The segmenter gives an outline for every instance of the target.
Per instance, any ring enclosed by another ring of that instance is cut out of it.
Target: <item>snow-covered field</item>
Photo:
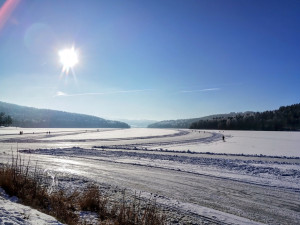
[[[226,142],[222,144],[215,142],[207,145],[203,145],[193,144],[185,146],[174,146],[173,149],[177,149],[183,150],[184,148],[188,148],[193,151],[200,152],[226,153],[233,154],[260,154],[274,156],[300,157],[300,132],[284,132],[268,131],[270,132],[262,131],[222,131],[221,134],[225,135],[226,139]],[[172,145],[167,147],[172,148]]]
[[[260,223],[275,224],[300,224],[300,132],[213,131],[196,130],[152,129],[139,128],[131,129],[34,129],[0,128],[0,163],[9,162],[12,151],[19,149],[24,158],[29,158],[34,166],[37,160],[39,166],[47,175],[59,180],[60,177],[77,178],[87,179],[98,183],[120,188],[125,188],[132,191],[141,191],[143,196],[147,197],[153,194],[160,205],[173,213],[173,224],[181,223],[252,224]],[[0,207],[0,218],[7,216]],[[18,134],[20,130],[24,132],[23,136]],[[225,142],[221,139],[224,134]]]

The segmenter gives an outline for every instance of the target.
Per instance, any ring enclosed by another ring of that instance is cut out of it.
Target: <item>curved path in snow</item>
[[[235,181],[221,177],[196,174],[183,171],[178,171],[162,168],[151,167],[142,165],[135,165],[127,163],[121,163],[95,159],[85,159],[81,157],[75,157],[69,158],[65,156],[49,156],[37,155],[36,158],[43,169],[52,171],[57,174],[61,174],[72,177],[72,175],[80,176],[94,181],[107,183],[124,188],[141,191],[148,193],[154,193],[160,203],[167,207],[179,210],[185,214],[190,213],[201,218],[206,210],[211,209],[227,213],[221,220],[215,211],[208,213],[207,217],[220,222],[231,224],[235,221],[230,215],[233,215],[255,221],[270,224],[297,224],[300,220],[300,200],[299,193],[292,190],[267,186],[240,181]],[[242,218],[237,224],[242,223]]]

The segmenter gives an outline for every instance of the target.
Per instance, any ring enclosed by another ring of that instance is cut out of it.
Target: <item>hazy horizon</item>
[[[213,1],[129,1],[91,1],[87,4],[83,1],[40,1],[0,0],[0,101],[19,105],[92,115],[107,119],[150,120],[160,121],[165,120],[196,118],[216,114],[235,112],[273,110],[283,106],[299,103],[300,39],[300,2],[295,0],[287,1]],[[65,49],[76,52],[75,62],[65,61],[61,56],[72,54]]]
[[[207,115],[202,116],[192,117],[186,118],[188,117],[182,118],[167,118],[160,120],[151,119],[145,118],[130,118],[112,117],[103,117],[91,114],[85,114],[83,115],[95,116],[108,120],[112,120],[119,121],[127,123],[132,122],[141,122],[144,124],[149,124],[162,121],[171,120],[191,119],[199,118],[208,116],[224,114],[236,113],[255,112],[262,112],[264,111],[259,111],[247,110],[246,111],[242,111],[232,112],[234,111],[229,112],[225,112],[215,113]],[[75,112],[69,111],[57,110],[60,111],[61,111],[69,113],[82,114],[82,113]],[[38,108],[34,107],[32,108],[41,109],[50,110],[54,110],[56,109],[44,108]],[[279,108],[275,108],[273,109],[264,110],[267,111],[277,110]],[[19,106],[31,107],[32,106],[18,105]],[[15,103],[4,102],[9,104],[13,104]],[[300,104],[300,103],[293,103],[296,104]],[[286,105],[281,105],[284,106],[288,106]]]

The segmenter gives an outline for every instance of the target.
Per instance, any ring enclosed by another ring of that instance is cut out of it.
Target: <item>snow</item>
[[[177,150],[183,150],[188,148],[192,151],[199,152],[228,153],[229,154],[261,154],[273,156],[277,156],[300,157],[300,132],[292,132],[258,131],[223,131],[219,133],[226,136],[225,137],[226,142],[222,143],[221,141],[211,143],[207,145],[201,144],[194,144],[183,146],[170,145],[166,148]],[[220,131],[214,131],[218,133]]]
[[[86,139],[92,140],[95,139],[126,139],[130,138],[153,137],[157,137],[167,135],[173,135],[179,133],[179,131],[174,130],[150,129],[144,128],[140,128],[138,129],[123,129],[105,130],[105,132],[102,131],[104,130],[86,130],[90,132],[88,132],[76,134],[69,137],[67,138],[71,140]],[[67,137],[61,136],[56,136],[52,137],[46,139],[48,140],[63,140]]]
[[[185,203],[170,199],[162,198],[158,198],[157,203],[163,202],[164,204],[175,205],[178,207],[184,209],[189,212],[190,212],[209,218],[217,218],[219,222],[223,223],[224,224],[236,224],[255,225],[260,225],[264,223],[262,223],[256,222],[248,219],[232,215],[227,213],[221,212],[220,211],[205,207],[190,203]]]
[[[54,225],[58,225],[62,224],[54,218],[29,207],[16,203],[16,198],[10,198],[4,193],[3,189],[0,188],[0,224],[23,225],[30,225],[28,224],[37,225],[41,225],[45,224]]]
[[[300,132],[227,131],[196,131],[180,129],[148,129],[144,128],[122,129],[23,129],[25,135],[19,135],[14,129],[0,128],[0,162],[7,162],[11,157],[11,151],[18,149],[26,161],[29,157],[33,165],[36,161],[40,169],[49,177],[54,178],[53,186],[60,185],[58,177],[79,177],[96,182],[142,192],[145,197],[154,192],[159,204],[173,211],[193,217],[195,221],[206,221],[233,224],[254,224],[258,223],[287,224],[296,224],[300,219]],[[50,136],[44,132],[51,130]],[[221,138],[225,134],[225,143]]]
[[[88,158],[135,165],[141,165],[150,167],[171,169],[177,171],[183,171],[196,174],[206,175],[247,182],[274,186],[279,187],[292,188],[300,191],[300,163],[287,163],[286,160],[281,161],[281,158],[276,158],[276,161],[270,162],[268,157],[263,156],[251,157],[243,157],[247,159],[227,158],[225,159],[220,157],[216,158],[208,158],[200,154],[175,154],[171,153],[167,154],[163,154],[160,152],[152,152],[150,153],[146,150],[142,151],[136,148],[132,150],[121,151],[120,147],[115,150],[108,150],[103,146],[100,150],[92,149],[73,148],[55,149],[21,150],[21,152],[63,157],[65,158],[57,158],[56,162],[64,165],[57,171],[67,173],[75,173],[79,175],[83,175],[83,171],[74,169],[75,166],[84,166],[84,163],[72,159],[75,157]],[[73,168],[65,168],[66,164],[72,164]]]

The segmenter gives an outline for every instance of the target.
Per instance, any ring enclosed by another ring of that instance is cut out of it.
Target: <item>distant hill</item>
[[[186,129],[190,127],[192,123],[196,122],[200,120],[209,120],[214,118],[225,117],[225,118],[235,116],[238,114],[244,114],[242,113],[238,113],[230,112],[232,113],[224,114],[219,114],[213,115],[197,118],[185,119],[171,120],[167,120],[158,122],[148,125],[148,128],[186,128]]]
[[[215,118],[211,120],[200,120],[191,124],[190,129],[210,129],[233,130],[251,130],[274,131],[300,131],[300,104],[295,104],[288,106],[283,106],[276,110],[260,112],[252,113],[247,113],[230,117],[224,118],[226,117]]]
[[[202,129],[211,129],[234,130],[261,130],[276,131],[280,130],[291,131],[300,131],[300,104],[295,104],[290,106],[282,106],[277,110],[261,112],[251,112],[251,111],[240,113],[236,113],[220,114],[197,118],[190,119],[170,120],[162,121],[148,125],[149,128],[179,128]]]
[[[6,114],[11,116],[13,121],[12,126],[24,127],[41,128],[129,128],[130,126],[123,122],[108,120],[94,116],[87,115],[46,109],[39,109],[31,107],[27,107],[3,102],[0,101],[0,112],[4,112]]]

